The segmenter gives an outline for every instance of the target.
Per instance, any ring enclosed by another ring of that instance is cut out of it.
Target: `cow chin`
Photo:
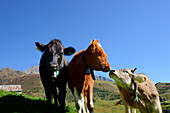
[[[110,66],[106,66],[104,64],[101,68],[103,72],[109,72],[110,70]]]
[[[58,68],[60,67],[49,67],[49,70],[52,72],[61,70]]]
[[[94,69],[95,70],[97,71],[108,72],[110,71],[110,68],[107,68],[102,66],[102,67]]]

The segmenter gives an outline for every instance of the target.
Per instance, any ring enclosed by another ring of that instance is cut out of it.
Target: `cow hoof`
[[[67,111],[64,109],[60,109],[60,113],[65,113]]]
[[[54,107],[55,110],[58,110],[59,108],[58,104],[55,104]]]
[[[47,109],[45,113],[52,113],[52,109]]]
[[[90,110],[90,113],[94,113],[94,108],[92,108],[94,107],[90,108],[89,112]]]

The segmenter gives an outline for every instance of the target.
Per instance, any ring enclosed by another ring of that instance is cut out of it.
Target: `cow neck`
[[[95,78],[94,74],[93,69],[90,69],[87,64],[86,61],[85,54],[85,50],[82,55],[83,65],[84,63],[85,69],[85,73],[86,75],[90,75],[91,74],[93,80],[95,80]]]
[[[89,68],[86,62],[85,54],[85,50],[82,55],[83,64],[85,65],[85,68]]]
[[[85,67],[85,73],[86,75],[90,75],[92,73],[92,69],[89,68],[86,62],[85,53],[86,52],[83,52],[82,57],[83,63]]]

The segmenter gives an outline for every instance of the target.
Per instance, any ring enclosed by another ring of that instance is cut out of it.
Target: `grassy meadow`
[[[0,113],[45,113],[46,111],[46,100],[42,99],[44,98],[39,98],[33,97],[23,94],[19,94],[15,92],[8,92],[1,90],[0,91]],[[94,103],[95,109],[95,113],[124,113],[124,107],[123,105],[119,105],[118,107],[113,106],[114,104],[117,100],[112,101],[98,100],[95,102]],[[77,113],[74,102],[67,102],[66,113]],[[59,111],[57,111],[54,109],[53,108],[53,113],[59,113]],[[54,102],[51,103],[54,104]]]

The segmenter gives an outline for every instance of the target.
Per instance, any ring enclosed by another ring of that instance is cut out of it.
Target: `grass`
[[[29,95],[20,94],[13,92],[8,92],[1,90],[0,91],[0,113],[45,113],[46,109],[46,100],[42,99],[44,98],[39,98],[28,96]],[[96,100],[94,103],[95,113],[124,113],[124,107],[123,105],[115,106],[113,105],[119,100],[106,101],[108,100]],[[74,102],[67,102],[66,111],[66,113],[77,113]],[[164,105],[162,102],[162,107],[164,111],[163,113],[170,113],[170,108],[169,101],[166,101]],[[57,111],[54,109],[53,108],[53,113],[59,113],[59,111]],[[137,113],[139,113],[139,110],[137,110]],[[51,103],[54,104],[54,102]]]
[[[13,92],[8,92],[0,90],[0,113],[45,113],[46,111],[46,100],[42,99],[44,98],[39,98],[31,97],[27,95],[20,94]],[[76,111],[76,109],[72,107],[68,106],[66,108],[66,113],[75,113]],[[59,111],[57,111],[54,109],[53,108],[53,113],[59,113]],[[52,104],[54,103],[53,101]]]
[[[8,92],[1,90],[0,91],[0,113],[45,113],[46,109],[46,100],[45,100],[42,98],[38,98],[27,96],[29,95],[20,94],[13,92]],[[102,100],[96,100],[98,101],[94,102],[95,109],[95,113],[124,113],[124,107],[123,105],[119,105],[118,107],[113,106],[114,102],[115,104],[117,100],[110,101]],[[67,103],[67,105],[66,109],[67,109],[66,113],[77,113],[74,102],[70,102],[72,103]],[[53,108],[53,113],[59,113],[59,111],[57,111],[54,109]],[[53,101],[52,104],[54,103]]]

